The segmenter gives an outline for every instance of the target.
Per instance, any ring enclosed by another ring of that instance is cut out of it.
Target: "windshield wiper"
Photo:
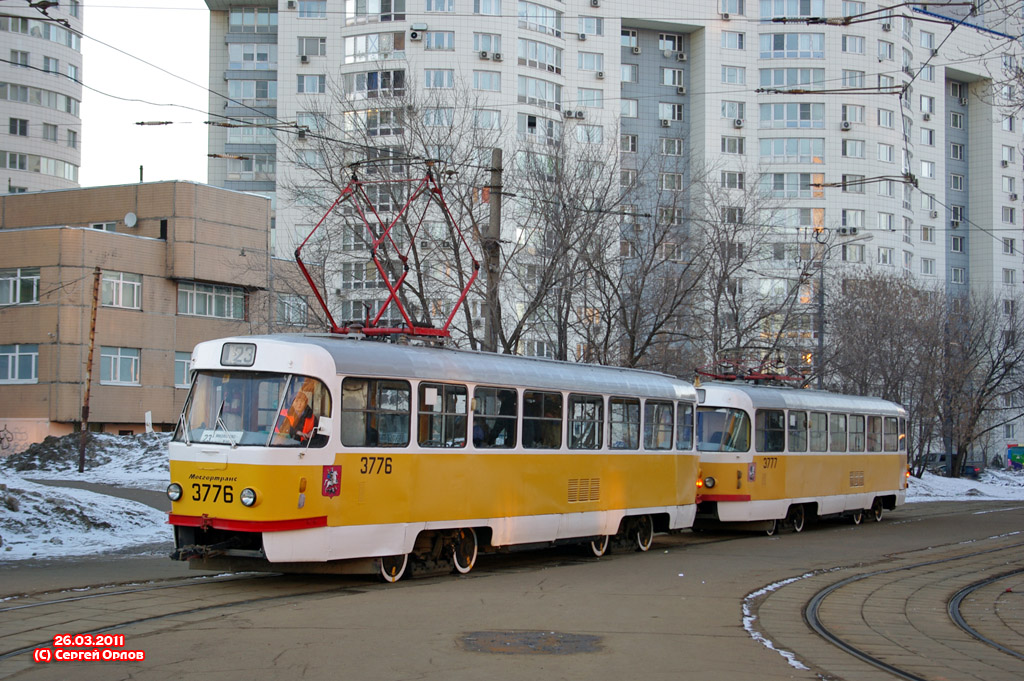
[[[189,434],[189,430],[186,419],[185,411],[183,410],[179,416],[179,426],[181,430],[183,439],[186,445],[191,445],[191,440]]]
[[[221,401],[222,402],[218,410],[215,422],[215,426],[214,433],[216,433],[218,428],[222,428],[232,448],[237,448],[237,443],[231,435],[221,417],[222,412],[225,405],[226,399]]]

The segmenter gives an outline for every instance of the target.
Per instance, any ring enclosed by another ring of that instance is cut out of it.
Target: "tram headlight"
[[[254,506],[256,504],[258,497],[256,491],[251,488],[244,488],[239,495],[239,499],[243,506],[250,507]]]
[[[703,479],[705,489],[710,489],[714,487],[716,483],[716,481],[713,477],[709,476]]]
[[[166,492],[169,499],[173,502],[180,500],[183,494],[183,490],[181,486],[177,483],[171,483],[167,488]]]

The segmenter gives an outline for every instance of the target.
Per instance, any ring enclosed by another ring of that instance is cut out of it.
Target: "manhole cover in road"
[[[551,654],[555,655],[597,652],[601,650],[601,637],[597,636],[546,631],[483,631],[466,633],[460,640],[463,647],[466,651],[505,654]]]

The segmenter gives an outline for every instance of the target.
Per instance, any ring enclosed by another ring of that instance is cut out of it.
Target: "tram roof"
[[[327,334],[275,334],[218,339],[213,343],[267,341],[290,345],[315,346],[324,349],[333,360],[339,375],[426,380],[453,381],[496,386],[519,386],[532,388],[696,400],[696,391],[691,383],[666,374],[644,370],[560,361],[541,358],[434,347],[406,345],[341,337]]]
[[[849,395],[817,390],[754,385],[739,383],[705,383],[698,389],[704,391],[705,396],[702,402],[703,406],[751,406],[756,409],[764,408],[814,410],[872,413],[897,416],[906,416],[906,410],[898,404],[881,398]],[[741,396],[746,397],[745,404],[740,404]]]

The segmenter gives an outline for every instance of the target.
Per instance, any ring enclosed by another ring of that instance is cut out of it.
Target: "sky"
[[[209,39],[209,12],[203,0],[84,0],[84,36],[82,40],[82,158],[79,180],[82,187],[138,183],[142,165],[144,181],[186,180],[205,183],[207,179],[207,131]],[[174,121],[170,126],[138,126],[137,121]]]

